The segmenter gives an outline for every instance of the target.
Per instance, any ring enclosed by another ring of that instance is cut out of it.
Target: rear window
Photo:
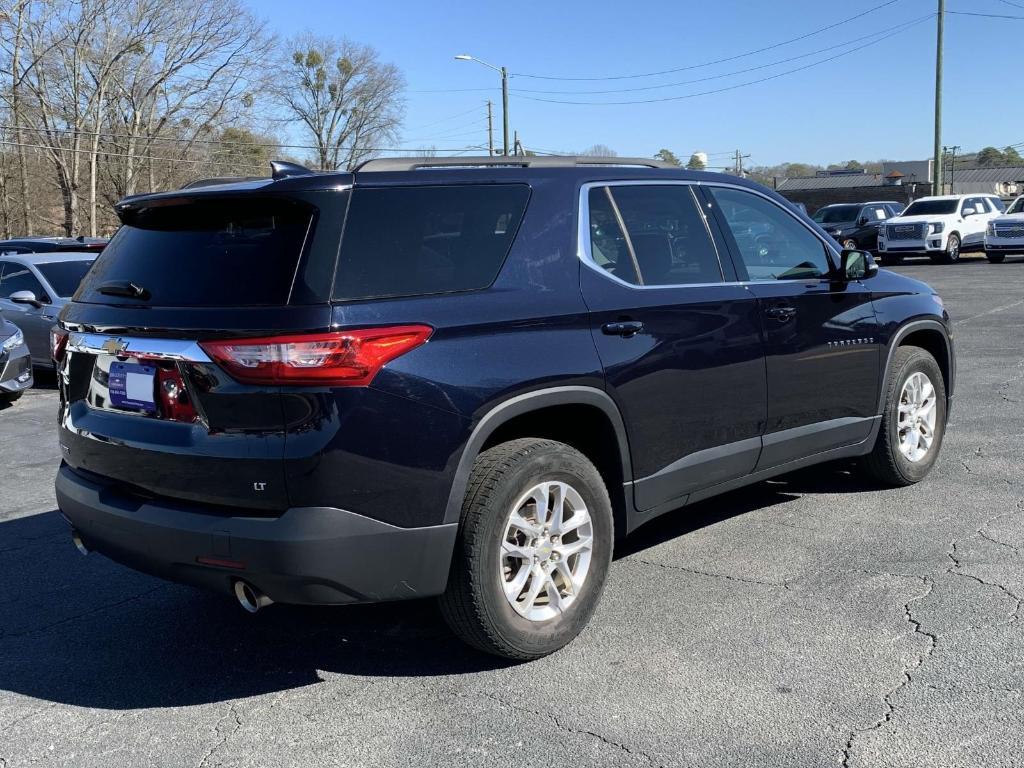
[[[69,261],[38,264],[37,268],[51,286],[58,297],[65,298],[73,295],[92,264],[92,260],[85,260],[81,261]]]
[[[248,196],[243,198],[207,198],[160,200],[143,209],[122,214],[123,225],[97,259],[76,297],[76,301],[102,303],[136,301],[108,296],[99,291],[104,284],[130,282],[148,291],[151,297],[142,303],[161,306],[231,306],[282,305],[288,303],[296,271],[316,213],[312,206],[290,199]]]
[[[511,246],[523,216],[531,190],[524,184],[367,188],[354,189],[344,230],[334,290],[336,300],[349,300],[455,292],[485,288],[494,281]]]

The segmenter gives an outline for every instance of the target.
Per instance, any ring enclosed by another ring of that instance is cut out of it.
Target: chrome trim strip
[[[142,356],[155,359],[207,363],[213,362],[196,341],[171,339],[135,337],[75,332],[71,332],[68,337],[67,351],[89,353],[98,355],[121,354],[128,356]],[[117,350],[112,351],[112,342],[117,345]]]
[[[709,182],[674,179],[612,180],[586,182],[580,186],[578,209],[577,257],[584,265],[608,279],[635,290],[649,290],[687,288],[705,288],[717,286],[748,286],[766,281],[729,281],[706,283],[690,283],[666,285],[637,285],[621,279],[602,268],[593,261],[591,253],[588,197],[590,189],[597,187],[634,186],[638,185],[657,186],[677,185],[690,187],[707,226],[706,214],[692,190],[693,187],[720,187],[740,190],[763,198],[795,220],[822,243],[834,270],[839,263],[840,255],[833,244],[829,242],[793,212],[781,205],[771,197],[747,186],[716,181]],[[717,253],[717,244],[712,236],[712,241]],[[719,253],[720,268],[722,257]]]

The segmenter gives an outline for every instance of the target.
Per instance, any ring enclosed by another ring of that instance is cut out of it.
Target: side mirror
[[[866,251],[847,249],[841,252],[841,274],[844,280],[848,281],[861,280],[872,277],[878,273],[879,268],[872,254]]]
[[[862,226],[866,225],[869,221],[869,219],[867,216],[863,216],[858,219],[857,224],[858,226]]]
[[[42,306],[42,302],[40,302],[33,292],[28,290],[21,290],[13,293],[8,297],[11,302],[22,304],[28,304],[38,309]]]
[[[963,210],[962,216],[967,217],[972,216],[976,214],[976,209],[973,207],[968,207]]]

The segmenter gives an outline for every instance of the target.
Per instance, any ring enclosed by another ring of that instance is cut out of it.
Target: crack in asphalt
[[[902,670],[900,682],[882,698],[886,709],[882,717],[867,727],[852,730],[842,751],[842,767],[848,768],[855,742],[858,736],[877,730],[893,719],[896,709],[893,699],[903,689],[913,682],[912,671],[922,666],[927,658],[934,652],[938,642],[937,636],[933,633],[921,629],[921,623],[915,619],[911,610],[911,604],[924,599],[930,595],[934,587],[934,581],[926,576],[910,576],[904,575],[899,578],[909,578],[921,581],[927,588],[923,593],[912,598],[903,605],[904,619],[911,625],[914,634],[928,638],[929,642],[928,648],[924,652],[919,654]],[[897,576],[895,573],[886,575]]]
[[[586,729],[577,728],[562,722],[556,714],[533,709],[503,699],[493,694],[481,691],[468,696],[481,696],[491,700],[513,711],[518,711],[548,719],[559,729],[571,733],[588,736],[596,739],[627,754],[642,758],[657,768],[667,768],[664,764],[657,761],[652,756],[641,750],[633,748],[597,732]],[[456,693],[457,696],[465,696],[465,694]]]
[[[0,638],[6,639],[11,638],[20,638],[43,632],[58,626],[85,618],[110,609],[119,607],[144,598],[158,591],[169,588],[172,584],[160,584],[146,591],[115,602],[102,605],[88,611],[58,620],[44,625],[20,632],[10,633],[0,627]]]
[[[242,721],[234,702],[229,704],[229,711],[219,719],[215,727],[215,732],[221,734],[221,725],[229,718],[233,718],[234,724],[208,751],[197,765],[197,768],[204,768],[208,763],[215,753],[223,747],[231,736],[239,730],[242,725]]]
[[[661,563],[641,558],[627,558],[627,562],[635,562],[666,569],[680,571],[696,575],[742,583],[791,590],[791,582],[772,582],[753,579],[721,573],[710,572],[679,565]]]
[[[1022,599],[1011,590],[1004,585],[997,582],[991,582],[975,575],[957,570],[963,567],[961,560],[957,555],[957,543],[955,540],[951,543],[951,547],[947,554],[953,564],[946,572],[952,575],[969,579],[986,586],[997,588],[1008,597],[1015,602],[1015,608],[1009,620],[1006,624],[1011,626],[1018,620],[1022,604]]]

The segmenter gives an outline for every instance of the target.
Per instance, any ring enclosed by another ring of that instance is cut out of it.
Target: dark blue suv
[[[435,596],[456,633],[486,651],[524,660],[565,645],[585,626],[602,594],[615,538],[686,504],[807,465],[855,457],[881,484],[904,485],[922,480],[938,457],[953,390],[954,360],[949,320],[939,297],[925,284],[877,268],[867,252],[837,250],[828,235],[772,191],[735,177],[659,167],[650,161],[555,158],[372,160],[351,173],[315,173],[277,162],[271,179],[205,185],[126,199],[116,207],[123,224],[64,311],[52,338],[60,385],[58,501],[81,551],[95,550],[138,570],[232,594],[251,612],[269,603],[338,604]]]

